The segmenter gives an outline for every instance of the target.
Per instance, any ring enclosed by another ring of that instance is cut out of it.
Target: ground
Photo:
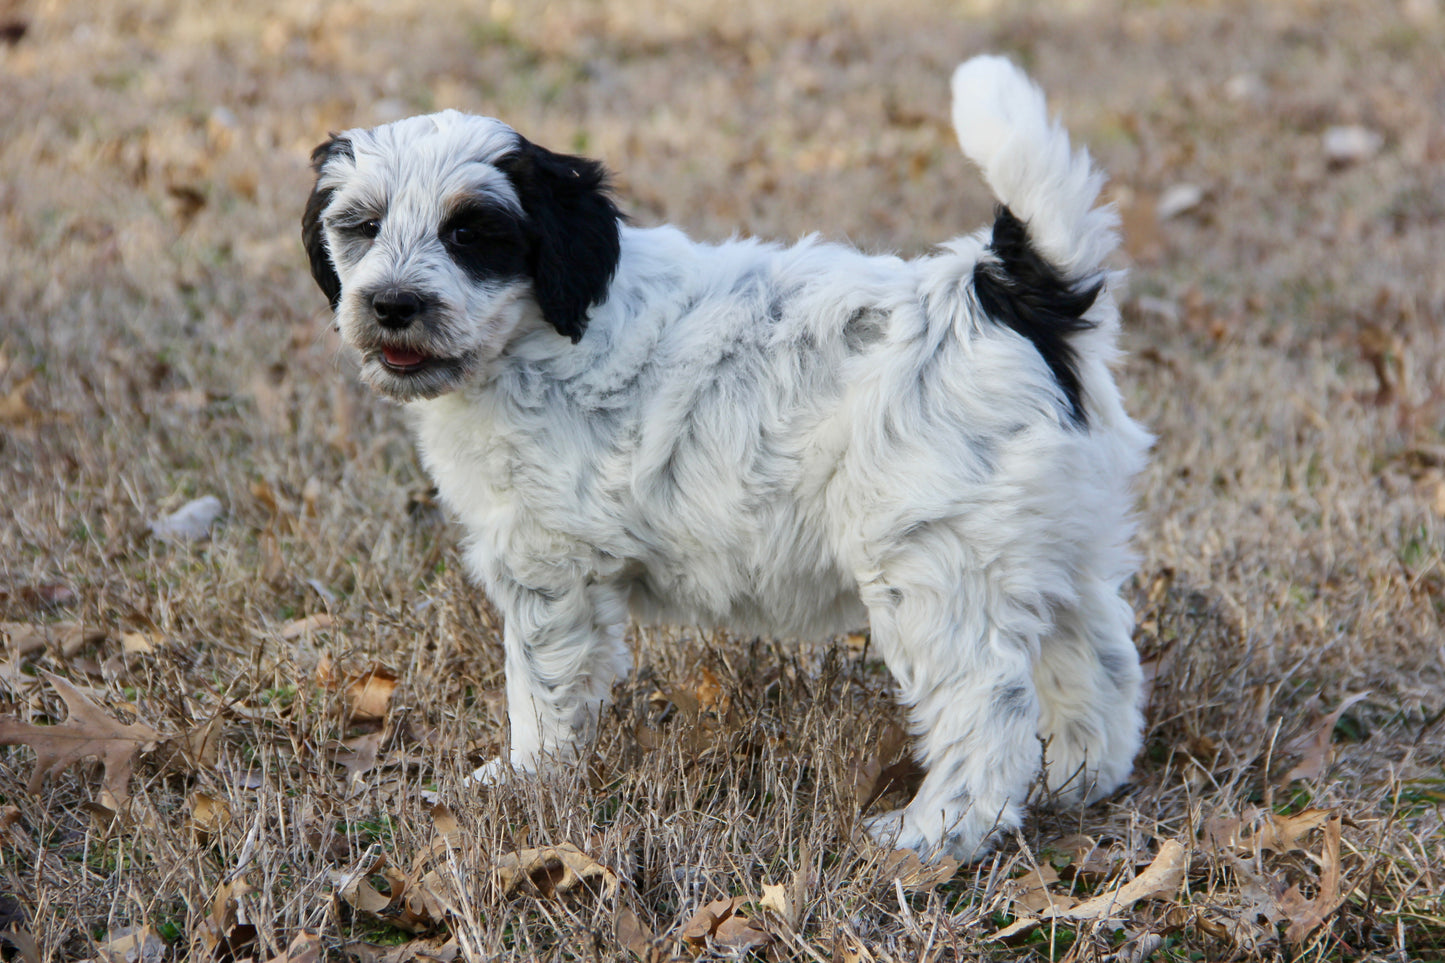
[[[616,2],[181,3],[0,0],[0,578],[0,946],[7,958],[280,959],[570,958],[969,959],[1438,959],[1445,955],[1445,656],[1440,625],[1445,602],[1445,11],[1433,0],[996,3]],[[788,645],[689,630],[638,634],[638,676],[620,689],[591,764],[555,781],[476,790],[460,780],[504,738],[498,623],[458,568],[457,532],[434,505],[396,408],[361,390],[331,328],[298,240],[311,148],[332,131],[448,106],[501,116],[535,142],[604,159],[635,222],[676,222],[698,237],[822,235],[909,254],[985,223],[991,204],[948,129],[947,76],[956,61],[983,50],[1011,54],[1036,75],[1071,129],[1108,171],[1127,232],[1123,388],[1129,407],[1159,438],[1139,491],[1138,643],[1153,680],[1146,747],[1128,788],[1081,813],[1042,813],[976,868],[905,866],[860,838],[860,816],[901,800],[912,779],[885,676],[861,636]],[[201,496],[216,497],[221,515],[194,541],[153,525]]]

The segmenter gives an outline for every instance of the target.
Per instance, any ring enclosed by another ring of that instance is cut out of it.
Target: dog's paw
[[[508,755],[499,756],[490,760],[475,770],[466,780],[468,784],[476,786],[498,786],[520,778],[542,776],[555,776],[561,771],[560,758],[556,755],[537,752],[513,752]]]
[[[924,842],[921,836],[913,835],[917,838],[910,838],[906,831],[904,809],[897,809],[869,817],[864,820],[864,829],[873,842],[887,849],[911,849],[923,855],[919,847]]]
[[[965,863],[973,863],[992,851],[998,830],[1005,827],[999,819],[983,823],[968,809],[940,809],[927,818],[921,820],[911,806],[873,816],[865,820],[864,828],[875,843],[886,848],[914,850],[924,861],[935,860],[941,856],[947,856]]]
[[[502,784],[514,778],[518,774],[508,757],[497,757],[479,767],[467,778],[466,782],[471,785],[486,786],[493,786]]]

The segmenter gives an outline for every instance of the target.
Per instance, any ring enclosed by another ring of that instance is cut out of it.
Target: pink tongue
[[[403,349],[387,347],[382,350],[387,363],[396,367],[408,367],[419,364],[425,360],[425,356],[415,352]]]

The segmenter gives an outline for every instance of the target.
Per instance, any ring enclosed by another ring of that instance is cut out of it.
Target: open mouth
[[[432,398],[455,388],[474,367],[472,353],[464,353],[458,356],[443,356],[428,354],[414,348],[384,345],[375,347],[366,353],[363,369],[363,379],[380,392],[401,401]]]
[[[430,366],[435,359],[429,356],[410,349],[388,346],[381,349],[381,360],[386,367],[395,373],[408,374],[419,372]]]

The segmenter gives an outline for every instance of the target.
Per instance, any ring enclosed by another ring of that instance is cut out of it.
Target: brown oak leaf
[[[378,919],[393,927],[414,933],[429,933],[443,926],[446,918],[455,911],[448,899],[449,885],[435,870],[420,876],[421,864],[411,874],[391,864],[379,845],[373,845],[349,871],[337,877],[339,895],[342,900],[365,915]],[[389,890],[383,892],[375,888],[371,880],[378,872],[386,881]]]
[[[960,861],[948,856],[938,856],[935,861],[925,862],[912,849],[899,849],[891,852],[884,857],[880,865],[882,879],[896,880],[898,885],[907,892],[926,893],[953,878],[961,865]]]
[[[317,963],[322,957],[322,948],[320,939],[317,934],[302,930],[292,941],[282,954],[271,959],[268,963]]]
[[[993,934],[989,939],[1003,941],[1026,935],[1046,920],[1087,921],[1105,919],[1121,913],[1140,900],[1170,897],[1177,891],[1185,875],[1189,861],[1187,849],[1178,840],[1165,840],[1151,864],[1132,880],[1118,884],[1107,891],[1071,905],[1055,905],[1035,917],[1022,918]]]
[[[1326,821],[1320,864],[1321,874],[1316,895],[1312,898],[1304,896],[1297,885],[1290,886],[1279,901],[1280,908],[1291,920],[1286,936],[1288,942],[1298,945],[1312,932],[1324,923],[1344,902],[1349,891],[1342,891],[1340,875],[1341,817],[1336,815]]]
[[[152,748],[161,737],[156,730],[142,722],[127,725],[120,723],[67,680],[47,672],[41,672],[67,705],[69,717],[63,722],[47,726],[37,726],[12,718],[0,719],[0,745],[29,745],[37,754],[36,766],[26,789],[33,794],[38,792],[46,776],[55,774],[86,757],[100,758],[104,766],[103,801],[114,810],[126,800],[136,752]]]
[[[712,901],[699,909],[683,926],[681,936],[684,943],[697,948],[705,947],[709,942],[728,949],[743,952],[774,942],[775,937],[765,929],[762,921],[751,917],[742,912],[743,906],[756,901],[750,896],[736,896]]]
[[[345,690],[346,707],[353,722],[379,721],[386,718],[399,678],[396,672],[378,663],[371,666],[364,672],[348,680]]]
[[[572,844],[564,843],[553,847],[531,848],[503,855],[496,860],[495,871],[501,892],[508,896],[520,889],[532,889],[548,898],[574,890],[586,884],[596,885],[606,893],[615,892],[619,881],[615,873],[595,860]]]

